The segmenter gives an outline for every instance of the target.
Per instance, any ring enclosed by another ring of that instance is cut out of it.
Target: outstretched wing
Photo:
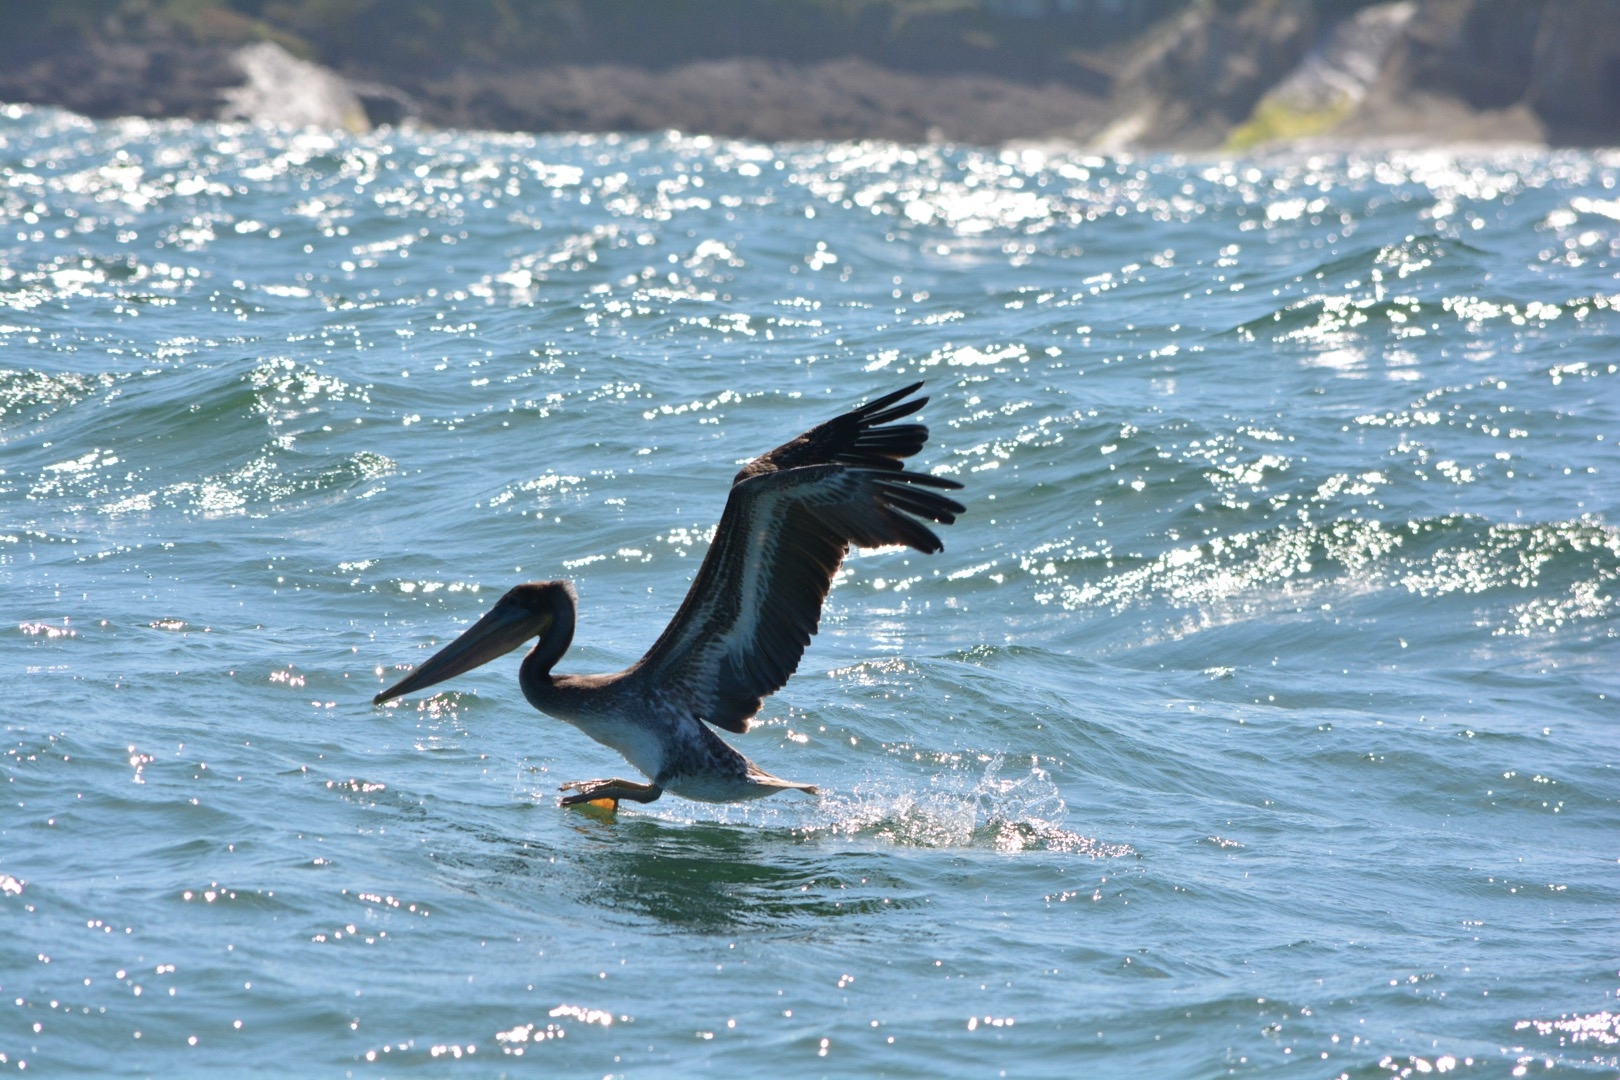
[[[750,463],[737,475],[712,544],[679,612],[637,667],[663,693],[679,692],[699,719],[741,734],[766,697],[788,681],[817,627],[823,602],[848,546],[907,545],[927,554],[942,549],[940,539],[918,518],[949,525],[965,507],[931,489],[960,489],[956,481],[905,470],[901,461],[923,448],[928,428],[916,423],[891,423],[920,410],[928,398],[901,401],[921,387],[919,382],[822,424]]]

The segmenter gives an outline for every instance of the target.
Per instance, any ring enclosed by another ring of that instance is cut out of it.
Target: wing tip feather
[[[930,431],[921,423],[894,423],[920,411],[929,399],[925,396],[906,400],[923,387],[921,379],[828,421],[753,461],[737,475],[719,530],[680,611],[644,659],[665,679],[683,665],[705,685],[694,690],[692,709],[706,723],[735,734],[747,733],[765,698],[786,683],[819,627],[822,606],[848,547],[902,544],[926,555],[943,551],[944,544],[928,523],[951,525],[966,507],[939,492],[961,490],[962,483],[954,478],[907,470],[902,463],[925,447]],[[741,612],[744,594],[753,598],[752,610]],[[745,578],[762,573],[764,577],[744,586]]]

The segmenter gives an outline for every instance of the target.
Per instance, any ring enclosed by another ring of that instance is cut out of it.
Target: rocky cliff
[[[941,139],[981,143],[1053,138],[1104,149],[1238,149],[1301,137],[1537,141],[1559,144],[1620,144],[1620,4],[1608,0],[690,0],[539,0],[522,7],[491,0],[347,0],[90,0],[46,7],[0,0],[0,100],[56,104],[91,115],[233,117],[349,128],[400,122],[531,131],[679,129],[766,139],[843,138]]]

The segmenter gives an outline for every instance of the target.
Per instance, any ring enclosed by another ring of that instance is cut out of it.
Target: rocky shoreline
[[[159,23],[113,35],[95,29],[0,45],[0,101],[54,105],[92,116],[227,118],[362,130],[382,123],[518,131],[682,131],[774,141],[871,138],[986,144],[1051,140],[1102,151],[1244,149],[1305,139],[1503,141],[1566,145],[1620,145],[1620,6],[1600,0],[1400,0],[1375,4],[1301,0],[1198,0],[1159,6],[1169,13],[1128,36],[1107,35],[1089,52],[1070,50],[1068,67],[1045,60],[1020,76],[1014,59],[977,62],[978,70],[930,71],[895,50],[873,56],[674,56],[669,63],[629,62],[581,48],[581,62],[409,64],[391,56],[330,48],[333,57],[298,58],[266,31],[213,40]]]

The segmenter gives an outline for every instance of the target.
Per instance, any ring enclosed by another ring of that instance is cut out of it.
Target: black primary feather
[[[921,410],[928,398],[907,398],[922,386],[920,381],[827,421],[749,463],[737,474],[714,540],[676,617],[639,663],[658,685],[680,686],[701,720],[742,733],[766,696],[785,684],[817,630],[822,605],[848,547],[904,544],[927,554],[943,549],[940,539],[921,519],[950,525],[965,507],[937,491],[961,488],[955,480],[906,470],[901,462],[922,449],[929,432],[921,423],[893,423]]]

